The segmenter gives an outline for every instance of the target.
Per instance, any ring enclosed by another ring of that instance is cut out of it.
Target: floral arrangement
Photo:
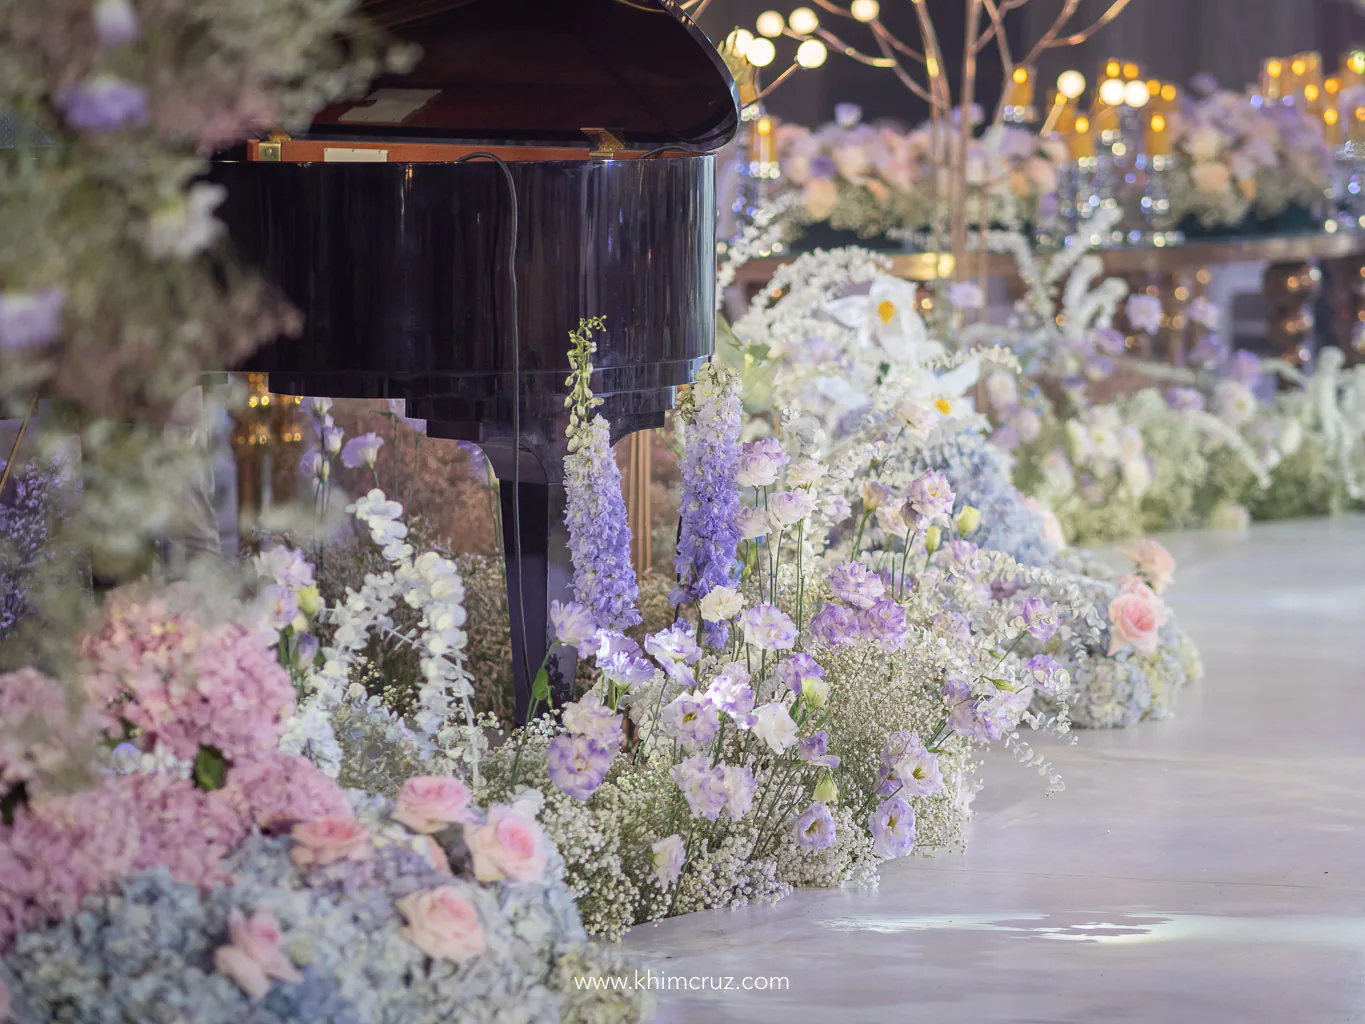
[[[1171,118],[1171,139],[1177,164],[1168,186],[1176,216],[1191,215],[1207,228],[1239,226],[1250,215],[1269,220],[1292,206],[1311,208],[1320,203],[1331,180],[1333,156],[1326,142],[1321,120],[1299,105],[1265,103],[1257,96],[1216,89],[1199,98],[1187,99]]]
[[[598,970],[556,855],[535,819],[534,803],[479,809],[454,775],[410,777],[392,799],[343,791],[307,759],[277,750],[294,714],[294,689],[269,617],[279,595],[236,606],[241,618],[217,622],[185,611],[204,600],[182,587],[148,596],[134,588],[110,597],[101,627],[83,638],[81,650],[88,704],[73,715],[58,683],[32,669],[0,677],[6,734],[0,755],[5,820],[0,829],[0,977],[17,1021],[57,1017],[154,1019],[164,1004],[179,1005],[197,1020],[388,1020],[397,1011],[405,1020],[492,1019],[511,1004],[528,1008],[527,1019],[556,1020],[601,1011],[616,1019],[638,1019],[641,1009],[626,992],[601,1008],[583,1004],[569,978]],[[97,766],[93,785],[69,791],[85,764]]]
[[[941,211],[934,198],[945,193],[946,181],[935,165],[932,127],[926,123],[908,132],[889,124],[875,125],[864,123],[857,105],[839,104],[835,121],[814,130],[787,123],[777,129],[780,162],[784,179],[802,199],[792,210],[793,232],[803,225],[824,222],[837,229],[852,230],[863,238],[889,234],[896,237],[921,231],[933,225]],[[1024,129],[1006,125],[988,128],[972,145],[968,153],[969,215],[973,221],[1033,220],[1045,198],[1056,192],[1058,169],[1066,159],[1065,149]],[[981,112],[973,108],[974,123],[980,124]]]
[[[26,614],[32,597],[42,585],[44,563],[59,531],[65,504],[63,493],[68,475],[61,460],[53,459],[42,462],[30,462],[15,469],[0,501],[0,641],[13,634]],[[0,474],[5,470],[5,460],[0,459]]]

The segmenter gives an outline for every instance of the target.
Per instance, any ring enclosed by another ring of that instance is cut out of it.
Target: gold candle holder
[[[1010,81],[1007,85],[1004,109],[1005,120],[1015,123],[1029,123],[1036,120],[1036,109],[1034,105],[1034,97],[1036,76],[1033,68],[1024,65],[1013,68]]]
[[[1336,147],[1341,145],[1343,141],[1343,134],[1339,111],[1334,107],[1330,107],[1322,112],[1324,127],[1325,140],[1329,146]]]
[[[1072,159],[1077,161],[1094,159],[1096,155],[1096,148],[1091,126],[1090,119],[1084,116],[1077,116],[1074,122],[1073,131],[1068,141],[1069,152]]]
[[[1154,109],[1149,116],[1145,136],[1145,146],[1148,157],[1169,156],[1172,150],[1168,119],[1164,112]]]
[[[1278,101],[1284,94],[1285,62],[1279,58],[1268,58],[1263,64],[1260,92],[1265,101],[1270,102]]]

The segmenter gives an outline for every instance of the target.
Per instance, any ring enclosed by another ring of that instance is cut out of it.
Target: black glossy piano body
[[[569,598],[571,572],[564,538],[562,470],[568,336],[583,317],[604,316],[592,383],[616,437],[663,423],[664,413],[714,347],[715,181],[712,151],[730,140],[738,118],[734,87],[719,55],[670,0],[368,0],[361,9],[389,32],[422,47],[422,58],[408,74],[377,80],[364,100],[324,110],[306,134],[255,142],[214,162],[213,178],[229,187],[221,215],[240,254],[279,286],[304,315],[304,332],[259,351],[242,369],[269,372],[271,390],[290,394],[401,399],[434,437],[474,440],[486,451],[500,479],[519,714],[525,714],[530,680],[549,643],[548,603]],[[550,665],[557,704],[570,694],[572,656],[559,654]]]

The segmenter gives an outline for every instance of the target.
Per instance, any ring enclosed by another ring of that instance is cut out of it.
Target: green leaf
[[[548,672],[546,668],[542,667],[535,677],[531,692],[532,697],[538,701],[547,701],[550,697],[550,689],[548,679]]]
[[[224,786],[227,769],[227,762],[220,750],[210,746],[201,746],[196,755],[193,768],[194,779],[197,787],[204,791],[209,792],[220,789]]]

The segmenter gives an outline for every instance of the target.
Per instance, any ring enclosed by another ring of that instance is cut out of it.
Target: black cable
[[[506,163],[498,156],[489,152],[478,152],[459,158],[456,164],[478,159],[486,159],[498,164],[508,188],[511,207],[511,237],[508,260],[511,295],[511,326],[513,349],[512,363],[513,391],[513,543],[517,574],[518,606],[522,627],[520,646],[528,685],[534,689],[534,679],[531,675],[526,637],[528,624],[525,611],[522,542],[522,528],[520,514],[520,372],[519,309],[516,264],[518,233],[518,199],[514,180]],[[528,700],[534,700],[528,693]]]
[[[650,158],[666,152],[670,152],[674,151],[691,155],[697,155],[699,151],[691,147],[680,144],[668,144],[657,147],[646,152],[635,158],[641,160]]]

